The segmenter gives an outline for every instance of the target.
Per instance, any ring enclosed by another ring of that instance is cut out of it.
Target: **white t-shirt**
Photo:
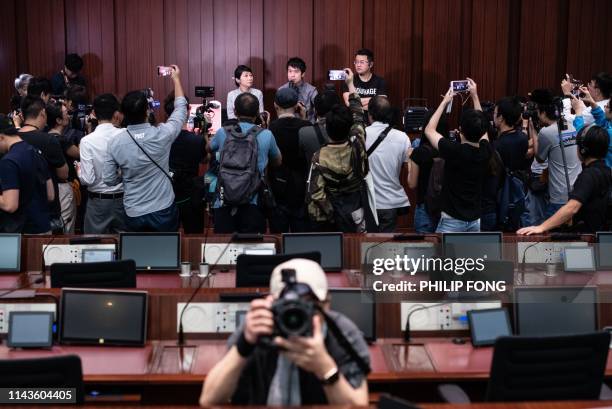
[[[369,158],[369,166],[374,181],[376,205],[377,209],[394,209],[409,206],[410,202],[400,182],[400,174],[403,163],[408,162],[408,157],[407,152],[410,146],[410,140],[406,134],[393,128],[378,146]],[[374,122],[372,125],[366,128],[366,150],[372,146],[382,132],[387,128],[388,124],[384,124],[380,122]]]

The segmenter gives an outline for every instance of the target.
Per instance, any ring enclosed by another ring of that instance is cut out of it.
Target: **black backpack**
[[[257,135],[264,130],[258,126],[254,126],[243,134],[239,124],[224,127],[226,138],[221,152],[217,185],[221,201],[224,206],[237,206],[249,203],[258,190],[261,182],[261,177],[258,166],[258,148]]]

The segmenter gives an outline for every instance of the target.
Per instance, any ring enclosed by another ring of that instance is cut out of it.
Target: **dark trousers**
[[[398,213],[397,209],[377,209],[378,225],[378,232],[384,233],[388,233],[396,231]]]
[[[165,209],[140,216],[136,217],[127,217],[127,226],[129,231],[136,232],[174,232],[178,231],[179,223],[178,213],[176,205],[173,203],[171,206]]]
[[[278,204],[272,213],[268,217],[269,225],[271,233],[302,232],[309,231],[310,228],[305,207],[293,208],[282,204]]]
[[[214,233],[223,234],[227,234],[236,232],[241,233],[265,233],[266,228],[265,217],[257,205],[250,204],[233,207],[225,206],[214,209]]]
[[[190,199],[181,203],[177,203],[176,205],[178,209],[180,222],[183,228],[185,234],[200,234],[204,232],[204,210],[203,201],[199,204],[194,204],[192,200]]]

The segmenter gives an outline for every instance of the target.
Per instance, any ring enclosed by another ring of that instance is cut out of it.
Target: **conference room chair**
[[[500,337],[495,342],[489,380],[485,397],[486,401],[510,402],[515,401],[571,400],[587,400],[600,399],[600,394],[609,389],[603,383],[611,335],[605,331],[591,334],[543,337]],[[439,385],[438,390],[444,400],[451,403],[469,403],[470,399],[458,385],[452,384]]]

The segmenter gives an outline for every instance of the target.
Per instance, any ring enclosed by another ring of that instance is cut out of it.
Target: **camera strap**
[[[324,318],[328,328],[340,344],[356,363],[361,370],[367,375],[372,371],[368,363],[359,355],[335,322],[321,307],[317,306],[317,308]]]
[[[147,157],[157,168],[161,170],[164,175],[169,179],[172,184],[173,180],[171,176],[149,155],[146,151],[135,139],[129,130],[126,127],[126,131],[132,140],[138,147]]]

